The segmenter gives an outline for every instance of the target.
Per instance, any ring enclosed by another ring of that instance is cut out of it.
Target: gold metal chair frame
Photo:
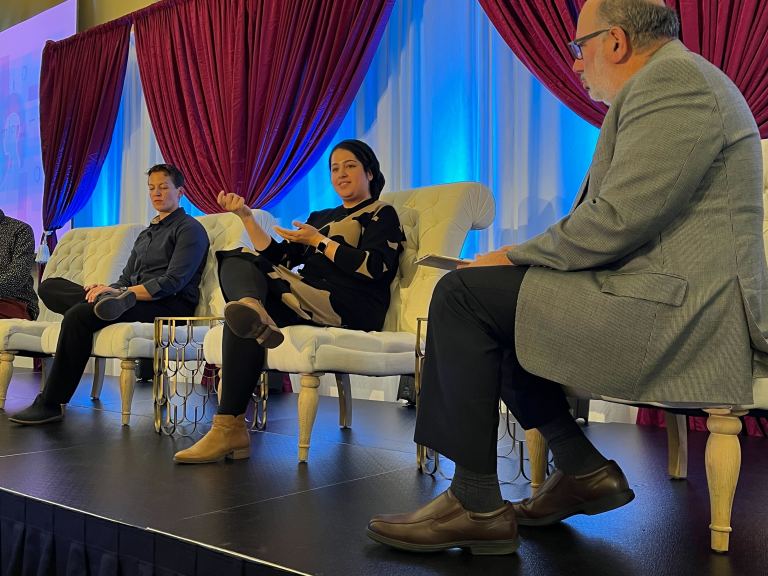
[[[223,322],[224,318],[215,316],[202,317],[157,317],[154,321],[153,395],[154,405],[154,423],[156,432],[171,435],[189,436],[195,433],[199,424],[205,420],[207,406],[212,400],[213,390],[203,382],[203,371],[206,365],[203,353],[203,341],[195,336],[195,327],[206,326],[211,328]]]
[[[267,370],[263,370],[259,380],[259,384],[254,390],[252,395],[253,411],[252,420],[250,420],[250,429],[252,432],[257,431],[264,431],[267,426],[267,410],[269,389],[268,387]],[[268,354],[268,349],[264,351]]]

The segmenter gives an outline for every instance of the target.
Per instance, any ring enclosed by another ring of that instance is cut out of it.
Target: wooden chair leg
[[[91,399],[95,400],[99,399],[103,387],[106,364],[106,358],[100,357],[94,357],[94,369],[91,395]]]
[[[532,496],[533,496],[544,481],[546,476],[547,456],[548,451],[547,444],[544,438],[537,429],[531,429],[525,431],[526,445],[528,450],[530,467]]]
[[[4,409],[5,402],[7,397],[7,392],[13,372],[13,363],[15,356],[14,352],[6,351],[2,351],[0,354],[0,409]]]
[[[121,359],[120,387],[122,415],[122,425],[126,426],[130,424],[131,405],[136,383],[136,364],[135,360],[127,359]]]
[[[318,389],[320,381],[319,378],[323,373],[315,373],[311,374],[301,374],[300,379],[300,389],[298,401],[299,434],[298,457],[299,462],[308,462],[308,457],[312,429],[317,414],[319,398],[319,393]]]
[[[337,385],[339,402],[339,426],[342,428],[351,428],[352,422],[352,401],[350,375],[345,373],[339,374],[338,372],[335,376]]]
[[[741,452],[739,440],[737,436],[742,427],[739,417],[745,415],[747,411],[714,408],[705,410],[709,415],[707,419],[707,427],[710,433],[707,442],[705,454],[705,461],[711,508],[711,549],[717,552],[727,552],[729,547],[729,535],[732,530],[730,523],[733,500],[740,470]]]
[[[683,479],[687,478],[687,463],[688,459],[687,440],[687,416],[676,414],[664,411],[668,440],[668,474],[673,479]]]

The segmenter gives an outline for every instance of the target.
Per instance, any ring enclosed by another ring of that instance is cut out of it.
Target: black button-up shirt
[[[175,295],[196,307],[199,297],[199,285],[208,252],[209,242],[207,234],[203,226],[180,207],[160,221],[153,220],[149,227],[142,231],[137,238],[127,263],[119,279],[112,287],[123,287],[143,285],[155,300]]]

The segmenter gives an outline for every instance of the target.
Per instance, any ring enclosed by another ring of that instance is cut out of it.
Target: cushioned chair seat
[[[41,337],[46,328],[57,323],[53,322],[8,319],[0,321],[0,350],[9,351],[26,351],[39,353],[43,352],[42,348]]]
[[[97,357],[126,359],[131,358],[152,358],[154,353],[154,324],[133,322],[131,323],[120,323],[105,327],[94,335],[92,355]],[[40,340],[43,353],[54,354],[61,327],[61,323],[52,323],[43,333]],[[202,343],[208,329],[204,326],[195,326],[192,331],[195,341]],[[163,332],[167,339],[167,327]]]
[[[408,332],[366,332],[336,328],[322,328],[307,326],[291,326],[282,329],[286,340],[278,347],[269,351],[267,358],[267,369],[296,373],[331,372],[343,372],[371,376],[386,376],[394,374],[406,374],[413,371],[416,336]],[[221,365],[221,342],[224,328],[218,325],[206,335],[204,345],[206,359],[209,363]]]
[[[768,409],[768,378],[755,378],[753,381],[753,403],[749,405],[727,406],[729,408],[740,410]],[[570,397],[581,399],[600,400],[617,403],[633,405],[638,403],[600,395],[592,394],[582,389],[565,386],[566,394]],[[660,408],[679,409],[695,409],[716,408],[727,407],[721,404],[687,402],[685,403],[678,403],[670,402],[666,403],[652,402],[647,402],[642,404],[644,406],[652,406]]]

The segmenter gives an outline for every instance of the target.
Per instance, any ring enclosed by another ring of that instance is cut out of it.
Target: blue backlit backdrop
[[[464,247],[465,256],[532,237],[567,212],[588,166],[598,131],[573,114],[536,81],[511,52],[477,3],[464,0],[400,0],[396,5],[380,45],[361,88],[334,141],[352,137],[366,140],[376,151],[388,182],[385,191],[463,180],[481,181],[491,188],[497,201],[497,218],[490,230],[473,233]],[[123,99],[112,146],[91,202],[74,220],[77,226],[149,221],[153,213],[146,197],[146,179],[143,174],[149,165],[162,161],[143,102],[134,53],[130,56]],[[328,178],[328,150],[312,170],[281,199],[266,207],[286,226],[292,219],[305,219],[310,211],[338,204]]]
[[[76,25],[76,0],[68,0],[45,12],[0,33],[0,207],[7,215],[28,222],[34,229],[36,238],[40,238],[42,230],[42,199],[44,180],[42,169],[39,118],[39,84],[42,50],[47,39],[58,40],[74,34]]]

